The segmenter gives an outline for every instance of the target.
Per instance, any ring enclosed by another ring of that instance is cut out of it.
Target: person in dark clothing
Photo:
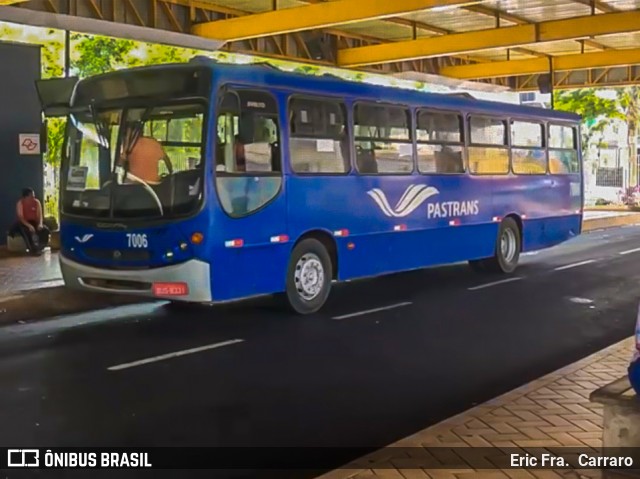
[[[16,205],[16,209],[17,221],[12,228],[10,234],[15,235],[20,234],[24,238],[26,246],[31,254],[39,255],[48,244],[50,236],[50,232],[43,222],[42,206],[40,202],[35,196],[33,189],[29,188],[25,188],[22,192],[22,196]]]

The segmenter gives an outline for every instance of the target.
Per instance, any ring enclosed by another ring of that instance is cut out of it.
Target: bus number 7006
[[[128,246],[130,248],[148,248],[148,240],[146,234],[127,234]]]

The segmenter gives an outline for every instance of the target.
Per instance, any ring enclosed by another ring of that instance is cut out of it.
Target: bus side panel
[[[498,226],[492,222],[491,198],[487,183],[475,181],[465,176],[448,177],[406,176],[351,176],[324,176],[290,177],[288,188],[290,195],[289,219],[292,233],[297,235],[312,230],[325,230],[332,233],[348,230],[348,236],[335,236],[338,247],[339,279],[345,279],[375,275],[489,256],[493,253]]]
[[[290,241],[274,242],[272,238],[285,236],[287,232],[286,215],[286,197],[283,188],[275,199],[260,210],[240,218],[232,218],[223,211],[217,198],[210,199],[215,205],[212,224],[213,236],[210,248],[212,295],[214,301],[223,301],[284,291],[285,274],[291,247]]]
[[[581,216],[579,212],[581,199],[580,186],[580,178],[574,179],[569,175],[524,175],[506,177],[500,180],[500,187],[494,189],[494,208],[496,215],[503,216],[513,213],[522,219],[523,229],[523,251],[530,251],[549,247],[565,241],[580,233]]]
[[[562,175],[552,176],[553,180],[552,190],[558,199],[556,211],[556,215],[551,217],[547,220],[545,240],[548,246],[556,245],[577,236],[581,232],[582,214],[582,197],[581,176],[575,175]]]

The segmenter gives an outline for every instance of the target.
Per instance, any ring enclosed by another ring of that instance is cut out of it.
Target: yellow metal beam
[[[234,41],[327,27],[364,21],[382,19],[437,7],[471,5],[480,1],[460,0],[342,0],[277,10],[240,17],[193,25],[192,33],[205,37],[228,41]]]
[[[506,61],[447,67],[441,68],[439,74],[460,79],[482,79],[512,76],[541,74],[549,72],[551,65],[554,71],[565,71],[615,67],[640,64],[640,49],[627,49],[625,50],[611,50],[600,52],[557,56],[546,59],[539,58],[522,60]]]
[[[0,0],[0,6],[5,6],[14,5],[19,3],[23,3],[29,0]]]
[[[356,67],[366,65],[386,63],[432,57],[462,54],[486,49],[514,47],[543,42],[587,38],[592,36],[631,32],[640,30],[640,10],[603,14],[548,21],[529,25],[522,25],[446,35],[439,37],[397,42],[342,50],[338,50],[338,65],[344,67]]]

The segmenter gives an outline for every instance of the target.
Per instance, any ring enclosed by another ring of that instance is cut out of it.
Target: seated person
[[[43,222],[42,206],[40,202],[35,196],[34,190],[30,188],[25,188],[22,192],[22,196],[16,205],[16,209],[17,221],[10,230],[9,234],[13,236],[20,235],[24,238],[25,244],[32,255],[40,255],[43,249],[48,245],[50,237],[50,232]]]

